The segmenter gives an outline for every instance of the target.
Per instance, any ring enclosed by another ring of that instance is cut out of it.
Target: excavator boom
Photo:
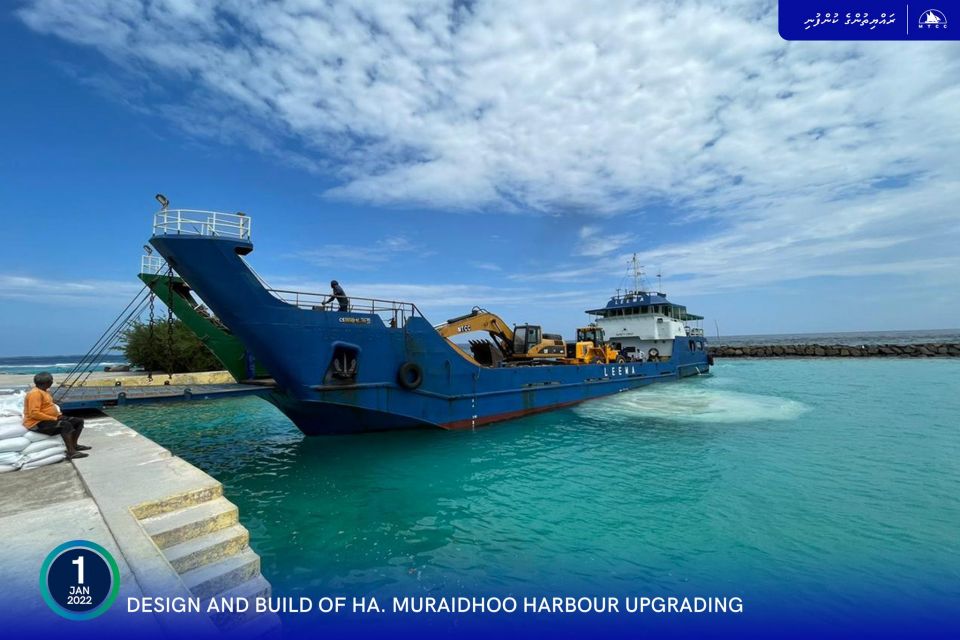
[[[482,308],[474,307],[471,313],[449,319],[446,323],[435,328],[457,351],[482,365],[492,366],[513,354],[513,346],[514,334],[505,321],[498,316]],[[455,336],[472,333],[478,331],[487,332],[494,341],[494,346],[486,341],[470,340],[472,356],[468,356],[451,338]]]
[[[494,342],[470,340],[474,360],[481,364],[494,366],[503,359],[514,361],[523,360],[557,359],[565,356],[564,344],[561,337],[550,334],[543,335],[538,325],[521,325],[513,329],[499,316],[479,307],[474,307],[471,313],[448,320],[445,324],[435,327],[439,334],[445,338],[460,352],[465,353],[450,339],[455,336],[477,332],[486,332]],[[494,352],[494,344],[498,353]]]
[[[475,307],[471,313],[448,320],[445,324],[436,327],[439,334],[445,338],[449,338],[457,335],[479,331],[484,331],[508,343],[513,343],[513,332],[506,323],[498,316],[484,309]]]

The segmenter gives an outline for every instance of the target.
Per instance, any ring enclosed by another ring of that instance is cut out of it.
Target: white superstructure
[[[595,324],[603,329],[607,340],[626,354],[646,360],[653,353],[665,358],[671,355],[676,338],[704,336],[699,324],[703,317],[687,313],[686,307],[670,302],[662,292],[647,291],[643,285],[643,273],[634,254],[633,263],[634,288],[626,293],[613,296],[604,308],[588,310],[588,314],[595,316]],[[698,347],[700,341],[695,341]]]

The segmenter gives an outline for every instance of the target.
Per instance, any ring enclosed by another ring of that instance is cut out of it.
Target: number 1
[[[78,577],[77,584],[80,585],[84,584],[84,557],[81,555],[71,562],[72,564],[77,565],[78,569]]]

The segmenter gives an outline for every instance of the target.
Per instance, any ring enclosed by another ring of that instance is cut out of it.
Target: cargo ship
[[[346,310],[326,304],[326,294],[269,288],[249,266],[245,257],[253,251],[250,215],[165,208],[154,215],[151,244],[188,287],[198,295],[228,331],[272,378],[276,388],[272,400],[307,436],[418,428],[468,429],[559,408],[653,384],[707,373],[710,369],[703,336],[676,335],[669,340],[669,353],[622,353],[606,341],[603,327],[595,325],[578,330],[577,340],[568,343],[534,325],[509,326],[494,314],[479,308],[434,327],[412,302],[352,297]],[[479,333],[485,337],[463,345],[453,339]],[[619,309],[625,302],[612,300],[605,309]]]

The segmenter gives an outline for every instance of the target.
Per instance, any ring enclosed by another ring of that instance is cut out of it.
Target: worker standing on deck
[[[78,443],[78,438],[83,429],[84,422],[81,418],[64,416],[59,410],[48,390],[52,386],[53,378],[51,374],[47,372],[35,374],[34,381],[36,387],[27,393],[25,399],[23,417],[23,426],[35,432],[47,435],[60,435],[65,443],[67,451],[67,457],[71,459],[87,457],[89,455],[81,452],[92,448]]]
[[[336,280],[332,280],[330,284],[332,290],[332,294],[328,299],[324,301],[324,305],[335,299],[338,301],[339,307],[339,311],[344,312],[348,311],[349,304],[349,300],[342,288]]]

